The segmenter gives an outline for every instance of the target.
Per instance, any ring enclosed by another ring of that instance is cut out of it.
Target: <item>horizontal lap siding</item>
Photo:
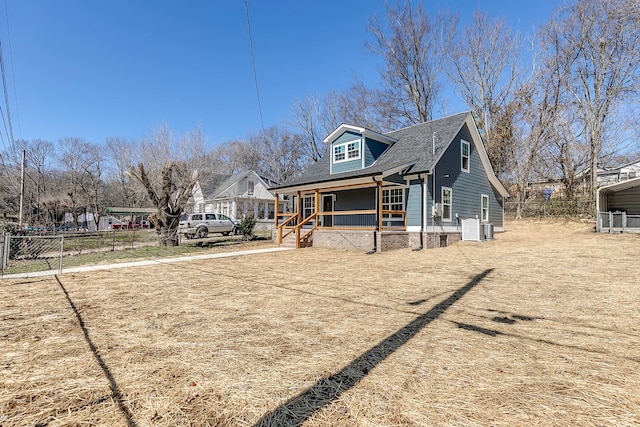
[[[358,189],[341,191],[336,193],[335,211],[343,211],[365,209],[375,209],[375,188],[366,188],[364,189]]]
[[[332,168],[331,172],[335,174],[336,173],[346,172],[361,169],[362,167],[362,158],[358,159],[345,161],[338,163],[333,163],[333,147],[344,143],[351,142],[358,140],[361,141],[363,135],[353,132],[346,132],[343,134],[333,142],[330,155],[331,155]]]
[[[418,180],[412,180],[407,191],[406,200],[407,222],[407,226],[421,226],[422,208],[421,197],[422,199],[421,182]]]
[[[441,190],[443,186],[451,188],[453,193],[452,204],[452,223],[441,223],[444,224],[458,225],[455,218],[456,212],[460,219],[481,217],[481,195],[489,195],[489,222],[499,227],[503,226],[502,196],[490,183],[476,147],[466,125],[465,125],[448,148],[435,169],[436,183],[436,202],[441,204]],[[470,172],[462,172],[461,167],[461,140],[467,141],[470,145]]]
[[[365,141],[364,150],[365,167],[371,166],[388,147],[388,145],[371,139],[366,137]]]

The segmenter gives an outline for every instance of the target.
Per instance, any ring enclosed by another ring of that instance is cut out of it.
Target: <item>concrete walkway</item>
[[[177,257],[128,262],[78,267],[62,269],[62,274],[114,269],[163,264],[169,264],[178,262],[182,262],[239,256],[265,253],[290,250],[293,248],[280,247],[272,248],[249,250],[208,254],[196,255]],[[50,270],[34,272],[3,275],[1,279],[26,278],[49,276],[59,274],[59,270]]]

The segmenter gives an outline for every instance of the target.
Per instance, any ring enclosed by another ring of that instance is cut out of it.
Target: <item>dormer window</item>
[[[351,160],[355,160],[360,159],[361,155],[360,145],[360,140],[349,142],[333,146],[333,162],[338,163]]]

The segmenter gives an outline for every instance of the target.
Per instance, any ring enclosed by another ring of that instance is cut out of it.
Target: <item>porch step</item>
[[[290,235],[286,237],[285,237],[279,247],[296,248],[296,240],[295,235]],[[312,245],[312,240],[311,236],[306,238],[300,243],[300,247],[302,248],[307,247],[311,247]]]

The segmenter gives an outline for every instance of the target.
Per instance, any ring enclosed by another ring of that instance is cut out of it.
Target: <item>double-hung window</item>
[[[333,162],[337,163],[345,161],[360,159],[361,157],[361,147],[360,140],[353,141],[333,146]]]
[[[442,221],[452,221],[452,189],[447,187],[442,187],[442,195],[441,193],[442,201]]]
[[[470,144],[462,139],[461,144],[461,170],[465,172],[469,172],[470,170]]]
[[[485,194],[481,195],[481,218],[482,222],[488,222],[489,220],[489,196]]]
[[[309,196],[304,196],[303,199],[303,219],[307,218],[315,212],[315,196],[311,195]]]
[[[382,200],[382,207],[383,211],[404,211],[404,188],[398,187],[394,188],[383,189]],[[403,218],[403,213],[384,213],[382,218]]]

